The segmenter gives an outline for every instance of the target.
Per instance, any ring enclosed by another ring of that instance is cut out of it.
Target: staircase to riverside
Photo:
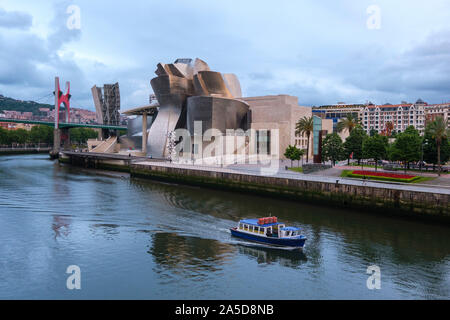
[[[109,138],[100,144],[95,148],[90,152],[97,153],[114,153],[116,144],[117,144],[117,137],[111,137]]]

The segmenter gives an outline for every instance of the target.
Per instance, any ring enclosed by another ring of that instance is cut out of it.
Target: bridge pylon
[[[67,128],[60,129],[59,122],[60,124],[60,110],[61,104],[64,104],[65,110],[65,122],[70,124],[70,101],[71,97],[70,90],[70,82],[66,82],[66,93],[63,93],[60,88],[59,77],[55,77],[55,91],[53,92],[55,97],[55,118],[54,141],[53,150],[51,154],[52,157],[57,157],[59,154],[61,146],[61,143],[63,140],[65,148],[66,147],[70,146],[70,138],[69,129]]]

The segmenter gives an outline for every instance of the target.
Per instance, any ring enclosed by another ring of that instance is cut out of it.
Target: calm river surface
[[[450,228],[329,208],[235,193],[131,179],[127,175],[63,166],[49,160],[46,155],[0,156],[0,299],[370,299],[450,299]],[[274,215],[287,224],[302,227],[308,239],[304,252],[292,252],[242,244],[231,237],[228,231],[240,218]],[[66,270],[71,264],[81,267],[81,290],[68,290]],[[368,278],[367,267],[377,265],[381,270],[381,290],[368,290],[366,283]]]

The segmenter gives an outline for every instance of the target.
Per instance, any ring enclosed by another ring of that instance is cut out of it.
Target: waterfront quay
[[[140,157],[129,157],[122,155],[98,155],[78,153],[64,153],[60,161],[77,165],[100,169],[115,170],[129,172],[132,177],[149,179],[211,188],[245,192],[319,204],[391,215],[407,216],[429,220],[450,222],[450,189],[435,186],[423,185],[412,185],[342,178],[338,178],[316,175],[306,175],[288,171],[280,167],[276,173],[270,175],[264,174],[260,167],[240,165],[227,167],[180,164]]]

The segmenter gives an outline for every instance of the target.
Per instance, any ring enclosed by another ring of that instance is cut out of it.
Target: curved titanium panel
[[[194,74],[196,74],[201,71],[210,71],[210,69],[207,63],[204,61],[198,58],[197,58],[194,63]]]
[[[204,96],[195,96],[187,99],[187,128],[192,136],[194,133],[194,122],[198,121],[202,121],[203,134],[206,130],[213,129],[217,129],[225,134],[227,129],[243,129],[241,125],[248,112],[249,108],[248,104],[242,101],[231,99],[218,97]]]
[[[221,73],[217,72],[209,71],[200,71],[195,77],[199,81],[194,81],[194,85],[196,93],[196,95],[204,95],[205,91],[208,95],[212,95],[221,97],[232,98],[232,96],[226,85]]]
[[[223,74],[223,77],[226,85],[233,98],[241,98],[242,96],[242,92],[239,80],[235,74]]]
[[[193,86],[192,81],[186,78],[177,77],[173,76],[160,76],[151,80],[151,85],[158,100],[161,106],[162,106],[160,99],[160,95],[177,94],[193,94],[194,90]]]
[[[186,95],[180,95],[173,94],[169,95],[162,95],[160,102],[161,106],[157,116],[150,129],[147,145],[148,154],[155,158],[162,158],[167,156],[167,134],[172,131],[176,130],[180,120],[183,111],[183,107],[186,100]]]

